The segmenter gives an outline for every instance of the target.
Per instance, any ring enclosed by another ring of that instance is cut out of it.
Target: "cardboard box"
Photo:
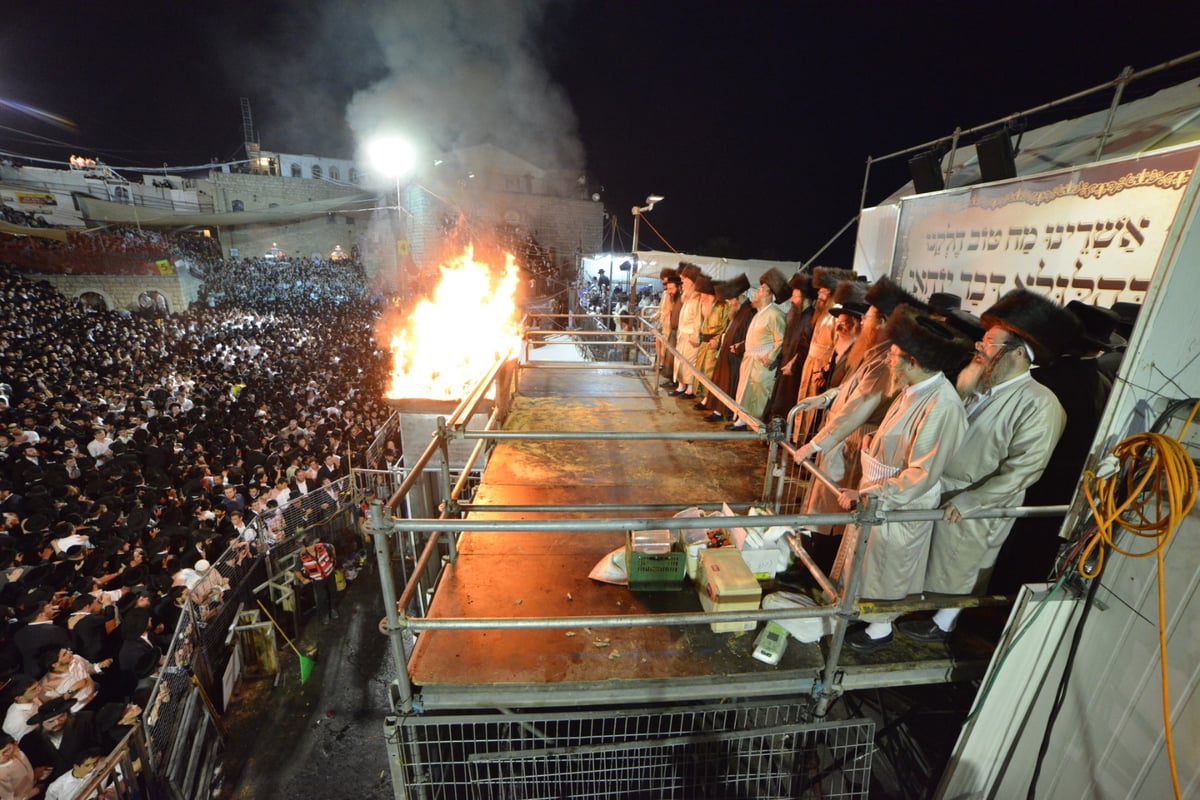
[[[700,550],[696,585],[702,608],[706,611],[758,610],[761,600],[761,587],[739,552],[730,547]],[[751,631],[757,627],[757,622],[751,620],[743,622],[717,622],[709,624],[712,631],[720,633],[727,632]]]

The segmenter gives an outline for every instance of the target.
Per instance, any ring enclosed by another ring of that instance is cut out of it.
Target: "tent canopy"
[[[759,278],[771,268],[775,268],[787,278],[791,278],[804,264],[799,261],[774,261],[755,259],[745,260],[661,251],[638,251],[636,272],[619,269],[624,263],[634,261],[631,253],[606,253],[583,257],[582,264],[587,279],[596,279],[601,269],[612,279],[613,285],[622,287],[631,282],[639,287],[649,285],[658,288],[660,271],[664,268],[676,268],[682,260],[696,264],[707,275],[715,281],[731,280],[744,272],[753,287],[758,284]]]

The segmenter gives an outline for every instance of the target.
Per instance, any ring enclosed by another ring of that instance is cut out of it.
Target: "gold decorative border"
[[[1150,187],[1168,190],[1182,190],[1193,177],[1193,169],[1167,171],[1159,169],[1143,169],[1136,172],[1131,172],[1115,180],[1095,182],[1085,180],[1065,182],[1049,189],[1033,191],[1026,187],[1017,187],[1007,194],[994,198],[981,197],[979,193],[973,193],[969,206],[979,208],[994,209],[1015,203],[1022,203],[1033,206],[1049,203],[1064,197],[1075,196],[1087,199],[1095,199],[1116,195],[1127,189]]]

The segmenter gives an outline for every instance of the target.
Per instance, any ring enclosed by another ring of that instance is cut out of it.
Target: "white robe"
[[[881,510],[938,508],[943,469],[964,438],[967,428],[966,413],[953,385],[940,373],[899,393],[863,452],[864,470],[859,486],[860,493],[878,496]],[[871,528],[858,596],[880,600],[900,599],[923,590],[933,522],[891,522]],[[845,559],[858,538],[858,529],[852,526],[847,529],[839,559]],[[877,479],[870,474],[869,462],[871,458],[896,472],[889,477]]]
[[[776,305],[770,304],[756,312],[747,329],[745,341],[745,351],[741,364],[736,402],[756,418],[761,418],[770,399],[775,377],[773,362],[780,352],[786,320],[785,313]]]

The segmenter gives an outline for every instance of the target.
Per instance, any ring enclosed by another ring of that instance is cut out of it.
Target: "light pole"
[[[417,158],[416,150],[410,141],[401,136],[378,136],[366,144],[367,159],[372,168],[382,175],[394,179],[396,195],[397,223],[394,247],[395,281],[399,284],[401,269],[401,256],[399,244],[403,229],[403,217],[404,211],[401,200],[401,183],[414,172]]]
[[[650,194],[646,199],[646,205],[642,207],[632,207],[633,221],[632,248],[632,257],[629,274],[627,278],[627,291],[629,307],[634,308],[632,293],[633,276],[638,268],[638,246],[639,226],[641,215],[652,210],[655,204],[665,200],[664,196]]]

